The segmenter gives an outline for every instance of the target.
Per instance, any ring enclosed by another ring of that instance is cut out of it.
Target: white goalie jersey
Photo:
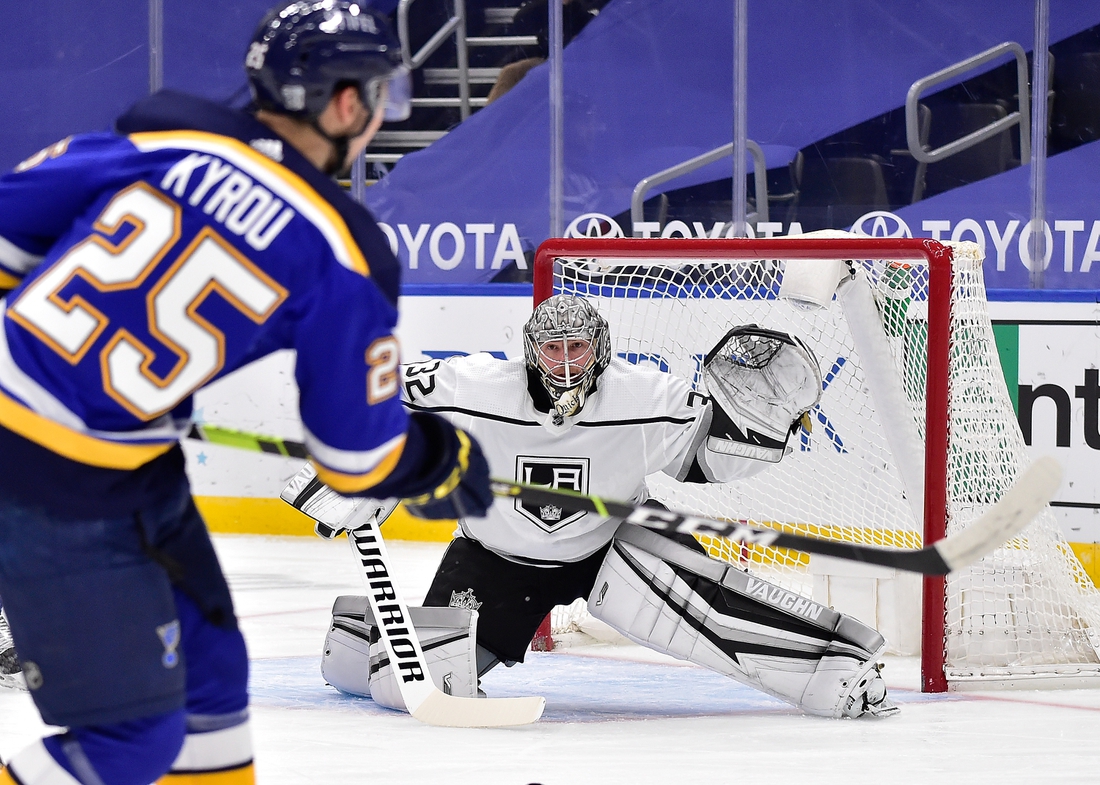
[[[751,476],[769,465],[749,458],[712,453],[705,445],[712,405],[706,397],[692,391],[683,379],[615,358],[599,377],[598,386],[578,413],[555,426],[552,413],[537,410],[528,391],[528,375],[523,360],[500,360],[484,354],[407,365],[402,368],[402,390],[408,408],[439,414],[478,439],[493,476],[617,499],[643,501],[647,498],[645,476],[660,471],[680,480],[701,463],[706,480],[724,482]],[[460,520],[461,534],[514,561],[534,563],[574,562],[591,555],[611,540],[619,521],[549,505],[539,506],[512,499],[497,499],[483,519]]]

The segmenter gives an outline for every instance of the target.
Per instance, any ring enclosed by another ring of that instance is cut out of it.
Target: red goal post
[[[903,372],[918,376],[923,411],[917,411],[916,397],[907,389],[915,418],[921,421],[924,456],[922,522],[923,543],[931,543],[945,536],[952,514],[949,505],[949,442],[952,412],[950,396],[953,350],[956,358],[969,347],[954,345],[961,339],[952,337],[952,308],[961,295],[981,304],[981,314],[957,330],[967,341],[980,332],[985,343],[993,344],[990,326],[986,342],[982,331],[988,324],[988,315],[984,310],[984,286],[981,282],[981,255],[974,244],[950,244],[928,239],[872,238],[853,236],[837,232],[827,236],[762,239],[551,239],[540,245],[534,260],[534,304],[562,290],[605,299],[600,302],[630,306],[632,300],[642,304],[679,298],[693,308],[691,290],[699,286],[678,281],[707,281],[711,288],[717,274],[750,281],[715,295],[712,290],[703,297],[735,301],[743,297],[767,308],[775,300],[790,260],[848,261],[873,286],[883,287],[884,271],[906,270],[905,276],[916,283],[912,309],[927,326],[920,348],[926,353],[921,369]],[[923,579],[921,641],[922,691],[939,692],[948,690],[948,655],[953,653],[952,672],[966,680],[969,667],[976,679],[992,679],[991,674],[1007,677],[1015,660],[1041,663],[1029,670],[1040,675],[1065,671],[1059,663],[1044,666],[1048,658],[1042,653],[1019,657],[1008,651],[989,656],[979,639],[984,631],[975,632],[967,613],[992,618],[997,615],[974,604],[974,599],[991,581],[978,577],[968,584],[970,593],[956,585],[948,605],[948,579],[928,577]],[[994,357],[977,371],[998,395],[1007,395],[994,349]],[[1067,658],[1087,661],[1086,670],[1092,669],[1092,642],[1100,645],[1090,629],[1083,643],[1075,639],[1076,653]],[[964,513],[954,513],[960,525],[965,525],[971,508],[986,502],[989,495],[970,490],[971,498],[963,499]],[[959,457],[954,455],[956,475],[960,470],[971,488],[979,484],[981,469],[967,463],[958,470]],[[1009,567],[996,567],[1015,579],[1033,569],[1028,562],[1023,569],[1012,568],[1015,551],[1008,556]],[[961,247],[969,260],[966,276],[956,275],[956,256]],[[740,560],[749,567],[756,567],[758,554],[722,555],[722,559]],[[996,430],[1017,429],[1010,405],[1008,414],[1002,414]],[[628,328],[642,341],[651,328],[640,318]],[[981,674],[982,667],[970,668],[966,663],[970,649],[979,653],[974,662],[992,663]],[[878,541],[910,548],[914,540],[896,537]],[[612,323],[613,352],[617,351],[615,313],[604,313]],[[968,369],[957,384],[970,384],[975,369]],[[834,536],[841,526],[822,526],[823,536]],[[692,507],[693,501],[669,499],[670,506]],[[1046,625],[1080,627],[1080,623],[1071,619]],[[794,322],[802,325],[802,314],[787,308]],[[767,326],[782,329],[782,314],[777,311],[773,317],[781,322]],[[1075,573],[1058,586],[1072,585],[1079,577]],[[1043,605],[1057,607],[1065,603],[1057,597]],[[1093,619],[1091,605],[1077,615]],[[948,639],[947,618],[953,619],[952,640]],[[705,514],[723,514],[712,508],[693,510]],[[1016,456],[1006,473],[1027,458]],[[875,302],[880,313],[884,306],[879,290]],[[912,511],[909,521],[918,528],[921,524]],[[880,335],[888,331],[875,315]],[[541,639],[542,649],[552,646],[552,639]],[[802,457],[794,455],[782,463],[797,463]],[[707,351],[710,345],[692,347],[693,352]],[[762,520],[783,522],[793,519],[776,517]],[[741,516],[742,512],[732,509],[727,514]],[[1060,546],[1055,542],[1052,548],[1056,553]],[[862,361],[854,359],[849,368]],[[1029,539],[1038,543],[1038,534]]]

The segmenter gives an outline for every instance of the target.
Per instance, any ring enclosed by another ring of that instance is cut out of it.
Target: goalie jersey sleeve
[[[68,460],[110,470],[132,470],[170,451],[190,414],[192,391],[277,349],[296,349],[301,413],[309,449],[327,483],[344,493],[359,493],[392,477],[404,452],[424,452],[424,444],[405,451],[408,418],[398,395],[399,348],[394,337],[399,269],[385,239],[369,214],[274,134],[245,113],[194,100],[178,107],[162,96],[155,112],[171,115],[161,124],[191,129],[76,136],[43,151],[0,180],[0,289],[15,285],[4,301],[0,340],[0,426]]]

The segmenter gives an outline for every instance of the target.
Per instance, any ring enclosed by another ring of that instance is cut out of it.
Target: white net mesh
[[[1100,649],[1100,595],[1070,548],[1049,508],[1019,537],[970,568],[949,576],[947,583],[946,624],[946,670],[949,678],[1011,677],[1018,674],[1096,672]],[[957,264],[953,287],[948,473],[949,533],[961,529],[999,498],[1026,463],[1026,448],[1005,387],[999,383],[1001,371],[985,303],[985,293],[980,264]]]
[[[662,474],[648,478],[651,494],[674,508],[725,519],[740,519],[800,533],[890,547],[920,547],[922,536],[920,505],[924,479],[891,451],[891,434],[906,420],[915,425],[918,452],[925,435],[925,384],[929,279],[927,263],[869,259],[852,263],[870,285],[882,327],[874,326],[894,363],[890,375],[903,389],[884,418],[876,409],[865,360],[861,358],[839,298],[825,308],[804,308],[778,296],[787,265],[783,260],[755,261],[664,258],[562,258],[555,261],[553,289],[592,298],[611,326],[613,353],[635,363],[648,363],[683,377],[703,392],[702,359],[732,325],[751,323],[801,336],[817,356],[824,379],[822,400],[810,414],[812,431],[795,433],[788,444],[794,450],[780,463],[753,478],[722,485],[681,484]],[[976,566],[948,579],[946,665],[949,677],[1004,675],[1042,666],[1093,669],[1100,660],[1100,596],[1068,546],[1049,511],[1019,537]],[[980,253],[974,244],[959,244],[952,289],[948,511],[949,531],[965,525],[1000,497],[1026,462],[1025,446],[1005,387],[986,306]],[[712,555],[808,595],[812,589],[806,554],[710,539],[703,541]],[[577,628],[586,615],[583,602],[554,611],[552,624],[556,636]]]

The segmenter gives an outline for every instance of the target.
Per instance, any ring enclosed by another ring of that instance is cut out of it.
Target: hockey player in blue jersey
[[[247,698],[247,657],[225,580],[189,490],[177,437],[189,420],[193,391],[276,349],[294,348],[305,438],[320,477],[343,494],[406,498],[423,517],[481,516],[491,500],[485,463],[476,442],[436,415],[406,414],[400,403],[396,327],[399,267],[374,220],[329,178],[365,146],[393,104],[400,67],[399,47],[382,16],[348,0],[284,3],[261,22],[245,57],[254,104],[237,110],[164,91],[143,100],[117,121],[116,132],[72,136],[33,156],[0,180],[0,288],[12,290],[0,303],[0,591],[30,692],[45,722],[68,729],[19,751],[0,773],[1,785],[142,785],[154,781],[225,785],[254,782]]]

